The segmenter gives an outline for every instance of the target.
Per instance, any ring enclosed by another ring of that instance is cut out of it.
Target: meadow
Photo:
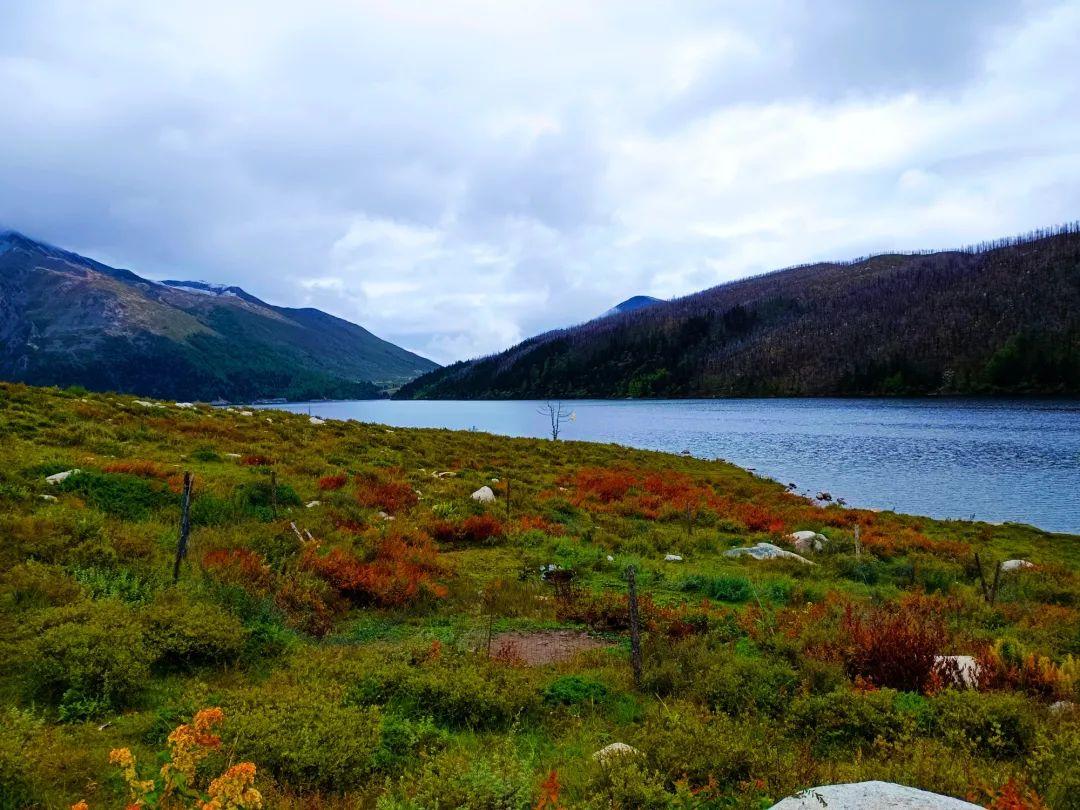
[[[1000,808],[1080,808],[1080,542],[1023,525],[946,521],[818,503],[727,463],[605,445],[315,420],[305,415],[148,402],[122,396],[0,383],[0,807],[421,808],[761,808],[812,785],[873,779],[902,783]],[[725,556],[727,550],[768,542],[792,550],[787,534],[814,531],[826,540],[799,560]],[[640,673],[632,667],[626,571],[635,572],[641,639]],[[189,546],[174,578],[185,472],[192,473]],[[1005,560],[1029,560],[1034,566],[1000,570]],[[491,502],[470,496],[489,486]],[[946,656],[972,656],[970,667]]]

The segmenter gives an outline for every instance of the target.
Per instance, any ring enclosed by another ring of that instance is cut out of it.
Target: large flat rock
[[[981,810],[979,805],[942,795],[892,783],[876,781],[814,787],[774,804],[770,810],[821,810],[825,806],[831,810]]]

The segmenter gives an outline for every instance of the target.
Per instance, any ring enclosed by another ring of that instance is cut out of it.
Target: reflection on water
[[[825,490],[855,506],[879,507],[938,517],[1027,522],[1048,530],[1080,533],[1080,402],[1047,400],[890,400],[769,399],[765,400],[584,400],[564,402],[576,412],[576,420],[565,425],[561,438],[607,442],[727,460],[814,493]],[[548,416],[536,413],[541,403],[525,401],[437,401],[407,402],[377,401],[303,403],[275,406],[331,418],[360,420],[404,427],[472,428],[506,435],[545,437]]]

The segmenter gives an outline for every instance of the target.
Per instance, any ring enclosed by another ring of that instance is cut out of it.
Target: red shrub
[[[730,509],[731,515],[749,530],[759,532],[780,533],[785,530],[785,524],[783,518],[756,504],[748,503],[734,503]]]
[[[216,579],[225,583],[242,587],[246,590],[265,592],[269,590],[272,579],[272,573],[269,566],[260,555],[248,549],[234,549],[230,550],[218,550],[207,552],[202,559],[202,567]]]
[[[313,547],[305,550],[301,565],[323,579],[342,595],[363,603],[372,603],[384,606],[399,606],[407,604],[422,596],[440,598],[446,595],[446,589],[435,578],[445,572],[433,542],[425,535],[409,537],[399,534],[390,534],[379,542],[373,559],[366,561],[359,559],[353,552],[339,548],[321,556]]]
[[[460,539],[465,542],[484,543],[503,536],[505,532],[503,525],[498,519],[490,515],[485,514],[466,517],[460,526]]]
[[[603,503],[611,503],[622,499],[639,482],[633,472],[627,470],[600,468],[582,468],[575,473],[572,482],[576,490],[579,500],[591,496]]]
[[[240,463],[247,466],[269,466],[273,464],[273,460],[266,456],[255,454],[250,454],[241,458]]]
[[[347,474],[343,473],[339,474],[325,476],[320,478],[317,483],[319,489],[325,491],[335,491],[344,487],[347,482],[348,478]]]
[[[948,638],[943,619],[926,611],[901,611],[894,608],[879,608],[859,613],[849,604],[841,620],[840,638],[845,647],[843,654],[845,666],[850,677],[859,678],[876,687],[889,687],[904,691],[928,692],[935,683],[935,659],[942,653]]]
[[[356,499],[363,506],[382,510],[392,514],[409,509],[418,504],[418,496],[411,484],[396,476],[378,476],[369,474],[361,477],[357,484]]]
[[[155,462],[144,460],[113,461],[102,468],[105,473],[115,473],[128,474],[146,478],[164,479],[169,477],[170,472]]]
[[[283,578],[274,596],[275,603],[286,615],[289,626],[320,638],[326,635],[333,626],[334,610],[328,602],[329,595],[327,584],[311,576]]]
[[[539,531],[549,535],[556,535],[561,534],[563,528],[559,525],[548,521],[543,517],[535,515],[527,515],[517,518],[515,530],[519,532]]]

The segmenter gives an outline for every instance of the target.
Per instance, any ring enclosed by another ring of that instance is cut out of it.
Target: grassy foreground
[[[955,522],[815,505],[730,464],[597,444],[504,438],[481,433],[396,429],[341,421],[315,425],[304,415],[140,404],[131,397],[0,384],[0,808],[89,806],[376,808],[759,808],[810,785],[868,779],[899,782],[1000,807],[1080,807],[1080,717],[1075,707],[1080,671],[1080,543],[1026,526]],[[723,552],[806,528],[829,538],[810,566],[795,560],[730,559]],[[641,686],[631,673],[625,570],[636,567],[643,633]],[[172,579],[183,471],[194,473],[190,549],[176,585]],[[975,655],[979,673],[972,679],[936,656]],[[1020,557],[1038,567],[1002,573],[993,595],[993,566]],[[593,752],[618,741],[637,751],[597,761]],[[486,484],[497,498],[480,504],[469,495]],[[54,485],[45,476],[74,468],[81,471]]]

